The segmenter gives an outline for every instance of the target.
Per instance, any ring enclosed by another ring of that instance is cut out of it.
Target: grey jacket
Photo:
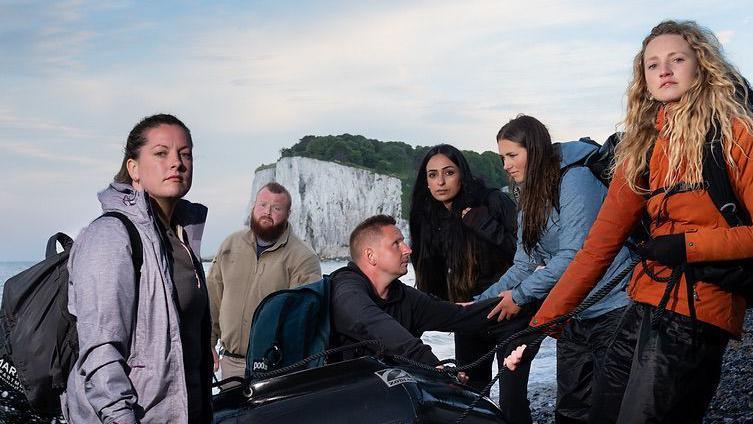
[[[104,211],[120,211],[132,220],[141,235],[143,246],[143,262],[138,294],[138,314],[134,317],[135,285],[129,237],[123,224],[115,218],[105,217],[94,221],[76,238],[68,264],[70,275],[68,308],[76,316],[79,341],[79,357],[69,375],[66,392],[62,398],[63,411],[72,424],[97,422],[112,423],[187,423],[187,396],[177,303],[166,254],[156,223],[155,213],[143,192],[136,191],[129,185],[114,183],[98,195]],[[174,211],[174,219],[184,227],[191,248],[200,258],[200,242],[207,211],[205,206],[181,200]]]
[[[553,209],[539,241],[529,256],[522,245],[522,214],[518,214],[518,244],[513,265],[503,276],[475,300],[482,300],[497,296],[501,291],[512,290],[512,300],[520,306],[538,299],[543,299],[557,282],[574,257],[576,252],[581,248],[606,196],[607,189],[593,174],[589,168],[576,166],[566,172],[561,178],[559,210]],[[630,303],[625,290],[629,274],[606,297],[578,316],[583,319],[593,318]],[[561,153],[560,164],[561,169],[577,162],[597,148],[580,140],[560,144]],[[616,275],[631,263],[630,251],[624,245],[598,285],[597,289],[605,285]]]

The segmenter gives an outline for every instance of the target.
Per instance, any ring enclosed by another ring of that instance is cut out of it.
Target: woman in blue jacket
[[[525,327],[538,306],[558,280],[582,245],[607,193],[607,188],[587,167],[576,165],[599,147],[582,141],[553,144],[545,126],[533,117],[520,115],[503,126],[497,136],[498,147],[505,169],[520,191],[519,207],[518,244],[513,265],[496,283],[479,296],[477,300],[499,297],[501,302],[489,315],[516,328]],[[557,344],[557,404],[555,414],[558,423],[586,421],[592,405],[591,386],[601,373],[600,360],[604,355],[609,339],[629,301],[623,288],[629,279],[625,278],[610,294],[568,324]],[[521,365],[515,373],[505,370],[502,379],[511,381],[507,400],[501,392],[502,402],[521,402],[527,408],[527,384],[530,362]],[[603,285],[630,263],[630,254],[624,246],[599,285]]]

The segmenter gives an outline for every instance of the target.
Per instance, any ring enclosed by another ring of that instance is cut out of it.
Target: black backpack
[[[611,181],[611,168],[614,162],[615,154],[615,148],[622,138],[623,132],[617,132],[608,137],[604,144],[600,145],[589,137],[582,137],[577,141],[588,143],[598,148],[580,160],[568,165],[562,169],[560,173],[561,177],[569,170],[576,167],[587,167],[593,174],[604,186],[608,187]]]
[[[4,286],[0,316],[0,377],[7,386],[23,392],[32,408],[39,413],[52,415],[60,413],[59,397],[66,388],[67,378],[78,357],[78,337],[76,327],[76,318],[68,312],[68,288],[69,278],[67,264],[73,240],[63,233],[57,233],[49,239],[44,260],[8,279]],[[116,212],[107,212],[100,217],[113,217],[119,219],[127,229],[133,252],[133,263],[138,286],[143,258],[143,247],[139,233],[133,223],[123,214]],[[56,243],[61,243],[63,251],[57,254]]]

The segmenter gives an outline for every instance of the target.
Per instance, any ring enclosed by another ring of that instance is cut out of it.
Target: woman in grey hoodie
[[[524,328],[540,304],[558,280],[582,245],[607,193],[607,187],[586,167],[577,164],[599,147],[580,141],[553,144],[546,126],[533,117],[520,115],[503,126],[497,136],[499,152],[505,169],[520,190],[519,210],[518,243],[513,265],[498,281],[479,296],[478,300],[498,297],[500,302],[490,315],[514,328]],[[629,278],[625,277],[608,295],[569,323],[557,344],[557,403],[555,414],[558,423],[585,422],[594,404],[591,390],[594,382],[601,378],[602,369],[600,365],[612,334],[630,302],[624,290]],[[511,399],[527,407],[528,403],[525,394],[530,362],[526,362],[514,373],[505,370],[501,381],[518,381],[518,396]],[[630,253],[624,246],[599,283],[599,289],[630,264]],[[516,422],[530,421],[529,416]]]
[[[143,246],[143,264],[138,282],[133,267],[131,246],[125,226],[117,218],[105,217],[96,220],[85,229],[75,242],[70,258],[69,311],[76,316],[79,341],[79,356],[70,374],[62,405],[64,413],[71,423],[178,423],[211,421],[211,382],[210,319],[204,273],[200,260],[200,242],[207,211],[206,207],[181,199],[191,187],[193,164],[191,131],[179,120],[172,115],[154,115],[144,119],[129,133],[122,166],[113,183],[98,195],[104,211],[120,212],[132,221],[140,234]]]

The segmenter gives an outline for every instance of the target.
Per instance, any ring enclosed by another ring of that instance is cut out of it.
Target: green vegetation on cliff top
[[[424,156],[431,146],[420,146],[414,147],[402,142],[384,142],[357,135],[344,134],[335,136],[306,136],[290,148],[281,149],[281,157],[302,156],[321,160],[337,162],[346,165],[368,169],[381,174],[393,175],[400,179],[402,184],[402,207],[403,217],[407,218],[410,202],[410,198],[419,165]],[[468,161],[474,175],[483,179],[488,186],[500,188],[508,185],[507,179],[503,172],[498,154],[490,151],[479,153],[473,151],[463,150],[464,155]]]

